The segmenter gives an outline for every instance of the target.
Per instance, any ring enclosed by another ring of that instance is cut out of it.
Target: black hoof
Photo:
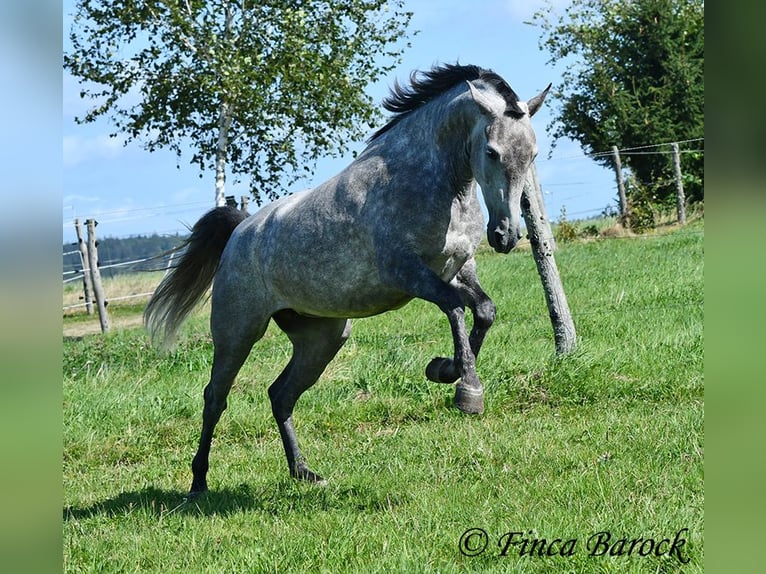
[[[455,402],[456,407],[461,411],[467,414],[481,414],[484,410],[483,389],[461,384],[456,385]]]
[[[455,368],[453,360],[438,357],[431,360],[427,366],[425,373],[427,378],[434,382],[447,384],[451,384],[457,381],[460,377],[460,375]]]
[[[198,473],[193,473],[193,478],[189,494],[190,497],[199,495],[207,491],[208,487],[205,475],[197,476]]]
[[[315,484],[319,486],[327,486],[327,481],[322,477],[308,468],[308,467],[300,467],[291,472],[292,477],[298,480]]]
[[[207,492],[207,488],[203,489],[204,490],[199,490],[192,488],[187,495],[186,498],[187,501],[193,500],[199,497]]]

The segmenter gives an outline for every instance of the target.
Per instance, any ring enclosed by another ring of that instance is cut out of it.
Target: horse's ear
[[[495,111],[493,110],[492,101],[485,92],[480,90],[470,81],[466,81],[469,87],[471,95],[474,101],[479,107],[482,114],[492,116],[496,115]]]
[[[553,84],[549,84],[541,93],[527,101],[527,105],[529,112],[530,117],[534,115],[540,108],[552,85]]]

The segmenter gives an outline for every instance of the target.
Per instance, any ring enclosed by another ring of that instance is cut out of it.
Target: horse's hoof
[[[467,414],[482,414],[484,410],[483,389],[471,387],[463,384],[458,384],[456,387],[455,397],[454,401],[457,408],[461,411]]]
[[[195,500],[196,499],[207,492],[207,488],[203,490],[190,490],[185,499],[187,501]]]
[[[458,380],[459,376],[454,367],[454,364],[452,360],[446,358],[436,357],[430,361],[426,368],[425,374],[428,380],[439,383],[451,384]]]
[[[207,484],[205,478],[199,481],[195,479],[192,483],[190,490],[186,498],[190,500],[197,497],[202,494],[208,491]]]
[[[291,473],[294,478],[301,481],[310,483],[314,484],[318,486],[327,486],[327,480],[322,477],[305,466],[297,469]]]

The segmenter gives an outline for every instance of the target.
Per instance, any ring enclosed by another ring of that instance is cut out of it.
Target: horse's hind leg
[[[214,307],[211,325],[215,350],[210,380],[204,391],[203,424],[198,449],[192,463],[193,480],[190,492],[190,497],[208,490],[206,478],[208,470],[210,449],[215,427],[227,405],[227,397],[237,374],[245,361],[253,345],[263,334],[268,324],[268,318],[258,319],[254,317],[232,312],[220,311]]]
[[[309,469],[299,448],[292,420],[292,414],[295,404],[302,393],[316,382],[328,364],[347,340],[350,333],[351,323],[345,319],[332,319],[310,318],[301,316],[291,310],[283,310],[274,315],[274,319],[283,331],[287,334],[293,345],[293,355],[289,363],[269,389],[273,415],[277,423],[284,448],[290,473],[294,478],[323,484],[324,478]]]

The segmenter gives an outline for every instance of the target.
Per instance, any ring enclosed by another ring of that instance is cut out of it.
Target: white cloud
[[[212,190],[208,190],[204,191],[197,187],[184,187],[174,192],[171,196],[171,204],[179,204],[210,200],[212,196]]]
[[[101,198],[97,196],[88,196],[80,194],[69,194],[63,197],[63,203],[66,205],[76,203],[91,203],[95,202],[100,201]]]
[[[90,160],[99,159],[111,159],[117,157],[122,151],[124,147],[124,140],[120,136],[113,138],[106,135],[102,135],[94,137],[88,138],[77,136],[65,136],[62,143],[63,163],[64,167],[71,167]]]
[[[532,16],[538,11],[548,7],[559,13],[563,12],[563,9],[570,4],[571,0],[506,0],[506,7],[515,21],[523,22],[532,20]]]

